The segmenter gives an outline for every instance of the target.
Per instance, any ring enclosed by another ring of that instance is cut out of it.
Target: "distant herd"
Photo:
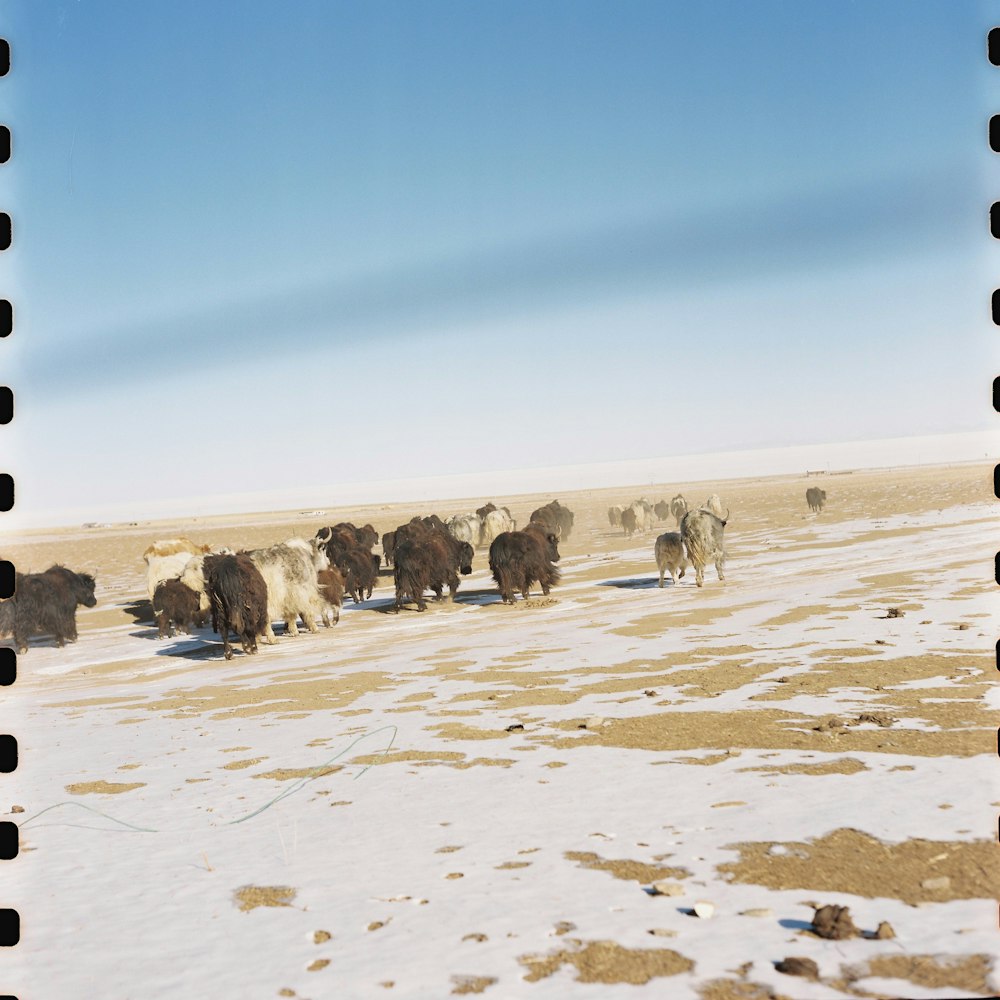
[[[356,603],[369,599],[378,579],[381,562],[393,571],[396,613],[410,602],[423,612],[427,590],[442,601],[446,586],[454,599],[462,576],[471,573],[475,547],[487,547],[490,570],[504,604],[514,604],[518,592],[525,600],[536,583],[544,596],[560,581],[558,544],[571,536],[575,515],[555,499],[531,513],[528,523],[519,531],[509,509],[489,503],[470,513],[443,520],[439,516],[416,517],[379,537],[373,526],[344,522],[320,529],[311,540],[296,538],[266,548],[240,551],[197,544],[185,538],[156,541],[145,550],[147,592],[161,638],[212,622],[213,629],[222,636],[225,659],[232,658],[231,632],[245,653],[257,653],[257,642],[276,643],[273,621],[285,622],[288,635],[298,635],[297,619],[311,632],[317,632],[317,618],[328,628],[338,623],[345,593]],[[672,516],[679,530],[658,535],[654,551],[661,589],[667,572],[675,585],[690,564],[694,566],[697,586],[703,587],[705,567],[713,563],[720,581],[724,580],[724,530],[730,516],[715,493],[693,510],[679,493],[670,502],[641,500],[608,508],[608,520],[628,537]],[[12,636],[17,651],[25,653],[32,635],[53,635],[57,647],[76,640],[76,607],[95,607],[95,577],[56,565],[41,573],[16,574],[14,596],[0,602],[0,636]],[[810,511],[821,512],[827,493],[813,486],[805,494]],[[381,540],[382,556],[372,552]]]

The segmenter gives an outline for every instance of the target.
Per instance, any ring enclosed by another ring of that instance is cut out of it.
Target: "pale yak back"
[[[681,521],[681,534],[687,553],[688,558],[696,570],[696,583],[698,587],[703,587],[705,566],[714,562],[720,582],[725,580],[723,569],[725,560],[724,539],[723,535],[726,522],[710,512],[704,509],[688,512]]]
[[[298,634],[296,619],[299,615],[310,632],[317,632],[316,619],[322,616],[326,605],[318,589],[317,572],[313,560],[303,548],[302,540],[293,540],[296,544],[280,544],[246,553],[264,578],[268,593],[268,624],[265,641],[272,644],[276,642],[272,624],[274,620],[287,621],[288,633],[294,636]]]

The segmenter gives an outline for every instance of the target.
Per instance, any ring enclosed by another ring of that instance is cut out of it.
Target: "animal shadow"
[[[623,578],[600,581],[599,585],[614,587],[620,589],[631,589],[635,590],[658,589],[658,576],[653,577]],[[673,584],[668,582],[669,578],[665,578],[664,586],[673,586]]]
[[[145,598],[135,601],[122,603],[119,607],[127,614],[131,616],[135,623],[150,624],[155,624],[155,617],[153,613],[151,602]]]

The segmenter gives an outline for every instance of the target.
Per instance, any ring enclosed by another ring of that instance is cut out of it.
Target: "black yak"
[[[270,625],[268,614],[268,593],[264,578],[249,556],[241,553],[236,555],[206,556],[204,563],[205,583],[211,606],[213,629],[222,635],[225,659],[230,660],[233,654],[229,639],[230,629],[240,638],[243,652],[249,654],[257,653],[257,635],[265,635]]]
[[[532,512],[529,521],[541,524],[546,530],[556,534],[561,541],[569,540],[574,521],[574,514],[557,500],[554,500]]]
[[[383,534],[381,541],[384,561],[387,568],[391,568],[393,563],[396,540],[396,531],[390,531]]]
[[[53,634],[58,647],[77,640],[76,606],[95,607],[95,579],[89,574],[74,572],[60,565],[54,565],[44,572],[35,574],[15,574],[15,595],[0,604],[0,633],[13,635],[17,650],[23,654],[27,651],[29,638],[34,635]]]
[[[807,503],[811,512],[817,513],[822,511],[826,498],[826,491],[816,487],[812,487],[806,490]]]
[[[506,532],[497,537],[491,545],[489,552],[489,565],[504,603],[515,603],[514,593],[520,590],[524,599],[528,598],[531,585],[536,581],[540,584],[543,595],[548,595],[550,587],[558,583],[560,576],[559,570],[553,564],[559,560],[557,533],[532,522],[522,531]]]
[[[623,509],[621,515],[621,523],[625,537],[631,537],[637,529],[637,518],[634,506],[630,506]]]
[[[394,578],[396,593],[396,612],[402,607],[407,596],[416,603],[419,611],[425,610],[424,592],[429,589],[434,592],[437,600],[442,600],[444,586],[448,586],[452,600],[459,588],[459,573],[466,575],[471,573],[474,550],[471,544],[455,539],[433,514],[430,518],[416,519],[398,528],[395,555]]]
[[[192,626],[203,627],[205,623],[205,613],[200,607],[200,595],[176,578],[159,583],[154,592],[152,605],[158,628],[158,639],[173,635],[174,627],[189,634]]]

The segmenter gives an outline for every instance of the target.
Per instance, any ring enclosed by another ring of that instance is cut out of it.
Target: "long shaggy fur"
[[[199,594],[184,584],[178,579],[170,579],[159,584],[154,593],[152,604],[158,627],[158,639],[173,635],[174,627],[186,633],[190,632],[191,627],[203,627],[205,623],[205,613],[200,606]]]
[[[257,635],[263,635],[270,626],[268,615],[268,593],[264,577],[249,557],[243,554],[218,556],[206,556],[204,564],[205,579],[212,612],[213,629],[222,635],[225,659],[230,660],[233,654],[229,639],[230,629],[239,637],[244,654],[257,653]]]
[[[555,533],[533,522],[523,531],[505,532],[498,536],[490,546],[489,565],[503,602],[513,604],[515,592],[520,591],[524,599],[528,598],[532,584],[538,582],[544,595],[548,595],[550,588],[560,581],[560,571],[554,564],[559,560],[558,539]]]
[[[325,605],[318,591],[317,572],[312,560],[299,546],[282,543],[263,549],[251,550],[245,553],[261,573],[267,588],[267,611],[268,619],[265,642],[276,643],[272,625],[275,620],[286,621],[288,633],[295,637],[298,633],[296,619],[301,616],[303,623],[310,632],[317,632],[316,618],[321,617]]]
[[[702,587],[704,583],[704,569],[710,562],[714,562],[719,580],[724,582],[723,568],[726,556],[724,548],[723,532],[727,522],[704,509],[688,512],[681,521],[681,535],[690,561],[695,568],[697,586]]]
[[[96,603],[94,577],[89,574],[77,573],[57,564],[40,574],[17,574],[15,578],[15,594],[1,604],[0,629],[5,634],[12,634],[18,652],[27,653],[29,639],[35,635],[53,634],[57,647],[77,640],[76,606],[94,607]]]
[[[395,551],[394,581],[396,593],[395,607],[397,611],[405,604],[407,598],[415,602],[419,611],[425,610],[424,592],[429,589],[433,591],[437,600],[442,600],[444,587],[448,586],[452,600],[459,587],[459,574],[466,575],[471,573],[474,550],[471,544],[454,538],[442,524],[439,528],[432,516],[426,519],[416,519],[396,529],[397,543]]]
[[[532,512],[529,521],[540,524],[548,531],[556,535],[562,541],[568,540],[572,531],[574,520],[574,515],[568,508],[560,504],[559,500],[554,500]]]
[[[681,533],[675,532],[668,532],[660,535],[655,542],[654,553],[659,573],[659,587],[663,588],[665,572],[669,570],[674,585],[684,576],[687,564]]]

